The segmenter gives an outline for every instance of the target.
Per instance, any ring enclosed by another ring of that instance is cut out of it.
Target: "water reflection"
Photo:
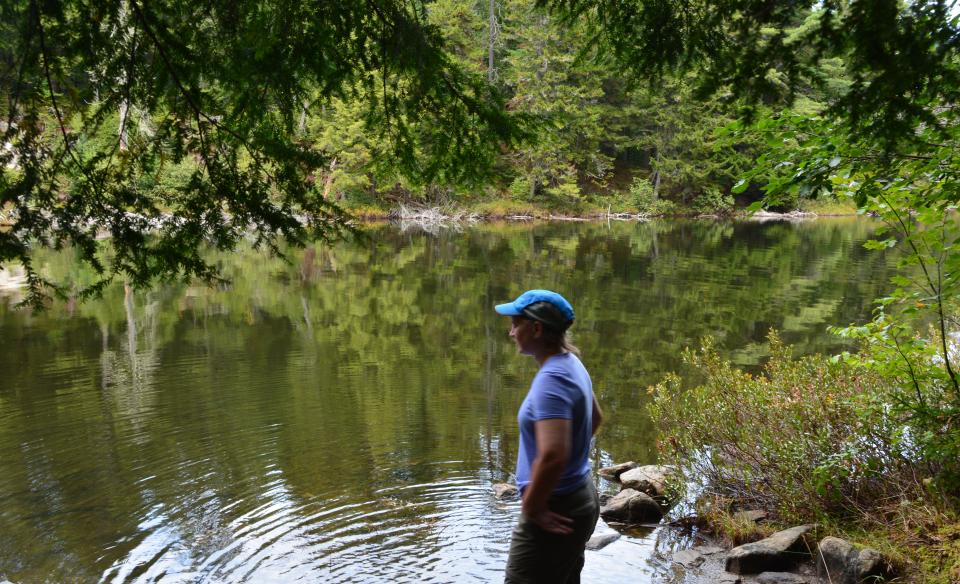
[[[58,304],[44,315],[12,310],[16,298],[0,290],[0,578],[20,582],[73,581],[138,582],[488,582],[500,579],[517,506],[492,500],[489,485],[511,479],[517,444],[515,414],[534,369],[531,361],[517,356],[492,305],[531,287],[559,288],[572,298],[579,314],[575,333],[610,419],[593,453],[596,463],[655,460],[655,433],[644,412],[645,387],[679,365],[679,351],[712,334],[736,362],[752,368],[765,358],[765,332],[775,326],[803,353],[837,348],[824,327],[864,319],[886,283],[887,258],[860,248],[872,227],[863,220],[823,220],[795,225],[703,222],[522,225],[488,225],[428,233],[378,226],[365,239],[331,248],[321,244],[293,253],[289,263],[250,251],[214,256],[231,282],[216,289],[172,283],[147,292],[116,285],[99,302]],[[654,553],[664,534],[628,536],[588,558],[584,582],[644,582],[664,572]],[[49,275],[82,284],[93,280],[66,252],[37,258]]]

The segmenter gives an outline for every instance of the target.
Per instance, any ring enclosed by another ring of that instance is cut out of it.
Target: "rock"
[[[756,582],[759,584],[809,584],[809,580],[806,578],[798,574],[787,572],[762,572],[757,578]]]
[[[845,540],[834,537],[825,537],[818,545],[818,555],[816,563],[818,576],[825,577],[834,582],[847,582],[846,574],[848,565],[854,558],[859,556],[853,545]]]
[[[619,478],[624,489],[633,489],[647,494],[655,498],[665,499],[667,482],[670,476],[676,472],[675,467],[663,465],[647,465],[635,468],[622,473]]]
[[[765,539],[733,548],[728,554],[726,565],[727,571],[739,574],[752,574],[767,571],[780,571],[789,569],[808,552],[801,538],[813,527],[809,525],[802,525],[778,532]]]
[[[762,510],[745,510],[734,513],[733,517],[736,520],[744,522],[751,522],[756,523],[765,520],[768,516],[767,512]]]
[[[827,579],[835,584],[858,584],[863,581],[881,581],[891,576],[887,563],[878,551],[868,548],[859,550],[846,540],[834,537],[825,537],[818,545],[818,555],[816,563],[818,576]]]
[[[503,483],[498,483],[491,486],[495,497],[503,500],[515,498],[519,496],[519,492],[516,486],[514,485]]]
[[[742,584],[742,578],[737,575],[726,572],[719,576],[718,584]]]
[[[615,481],[620,481],[620,475],[627,471],[639,467],[638,463],[631,461],[599,469],[598,473],[602,477],[608,480]]]
[[[704,555],[711,555],[723,552],[725,549],[717,546],[702,546],[693,548],[691,548]]]
[[[658,522],[662,518],[663,513],[659,505],[653,498],[646,494],[632,489],[625,489],[609,500],[605,506],[601,507],[600,514],[606,520],[622,521],[632,523]]]
[[[876,550],[870,548],[866,548],[860,551],[856,565],[857,583],[865,580],[870,581],[882,581],[893,576],[893,572],[888,561]]]
[[[693,549],[686,549],[675,553],[673,556],[673,562],[681,565],[687,568],[692,568],[701,565],[705,560],[704,556],[700,553]]]
[[[608,533],[600,535],[593,535],[588,541],[585,546],[587,550],[597,551],[605,547],[620,538],[620,534],[616,532]]]

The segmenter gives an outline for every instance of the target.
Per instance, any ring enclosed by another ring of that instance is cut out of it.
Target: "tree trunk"
[[[331,189],[333,178],[333,173],[336,167],[337,159],[333,158],[331,162],[329,171],[326,175],[324,182],[323,199],[327,200]]]
[[[128,120],[130,108],[127,71],[123,70],[118,81],[119,88],[125,94],[119,105],[119,125],[118,132],[119,148],[122,152],[128,150]],[[129,7],[127,1],[122,1],[119,8],[119,34],[123,43],[126,44],[127,39],[133,34],[132,27],[128,26],[129,18]]]
[[[660,152],[658,148],[656,159],[656,167],[654,175],[654,180],[653,197],[654,201],[658,200],[659,196],[659,191],[661,178],[661,174],[659,169],[660,157]]]
[[[492,83],[494,78],[494,49],[496,34],[496,18],[495,16],[496,0],[490,0],[489,5],[488,57],[488,81]]]
[[[129,103],[127,99],[123,99],[120,104],[119,111],[119,119],[120,117],[118,134],[119,140],[119,148],[122,152],[128,150],[128,132],[127,128],[128,124],[129,107]]]
[[[305,133],[306,129],[306,125],[308,102],[304,100],[302,107],[298,125],[298,132],[301,136]]]

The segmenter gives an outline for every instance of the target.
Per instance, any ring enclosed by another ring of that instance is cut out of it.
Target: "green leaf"
[[[887,249],[895,246],[896,242],[896,238],[890,238],[883,240],[869,240],[863,243],[863,248],[870,250],[878,250]]]

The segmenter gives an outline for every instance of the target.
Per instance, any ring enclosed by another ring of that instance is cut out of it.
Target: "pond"
[[[292,251],[287,262],[250,249],[214,256],[229,281],[214,287],[171,283],[146,291],[114,285],[98,301],[58,303],[42,314],[13,309],[20,291],[0,292],[0,578],[16,582],[500,582],[518,504],[494,500],[490,484],[511,481],[518,440],[515,414],[536,368],[507,338],[508,322],[491,309],[528,288],[554,288],[570,298],[578,314],[573,330],[608,418],[592,452],[596,464],[657,461],[656,432],[646,412],[647,388],[668,371],[681,370],[680,352],[710,334],[733,362],[754,370],[766,358],[766,333],[774,327],[801,353],[837,351],[842,345],[826,326],[868,320],[874,299],[886,290],[892,259],[861,248],[875,226],[867,219],[845,218],[792,223],[690,221],[471,225],[431,232],[391,225],[368,226],[359,240]],[[600,552],[588,552],[583,582],[661,582],[670,575],[658,552],[673,541],[660,529],[624,537]],[[50,252],[37,258],[48,275],[81,283],[93,281],[69,253]]]

